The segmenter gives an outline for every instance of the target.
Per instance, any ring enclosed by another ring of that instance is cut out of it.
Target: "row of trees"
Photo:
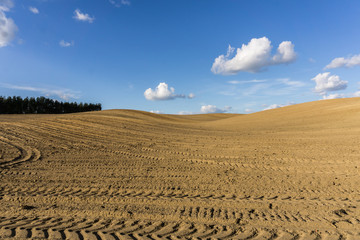
[[[70,113],[92,111],[99,111],[102,109],[101,104],[84,103],[68,102],[59,102],[59,101],[43,97],[39,97],[35,98],[34,97],[28,98],[22,98],[18,96],[10,97],[0,97],[0,114],[23,114],[30,113],[53,114]]]

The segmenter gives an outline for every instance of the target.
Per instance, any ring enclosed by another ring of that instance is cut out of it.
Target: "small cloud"
[[[344,98],[345,96],[344,94],[334,93],[336,94],[323,95],[323,99],[325,100],[329,99],[333,99]]]
[[[264,109],[262,110],[269,110],[283,107],[292,105],[295,103],[289,103],[287,104],[274,104],[270,105]]]
[[[228,81],[229,84],[233,84],[234,85],[239,84],[242,82],[240,81],[234,80],[232,81]]]
[[[316,60],[312,58],[309,58],[309,62],[314,63],[316,62]]]
[[[155,90],[148,88],[144,93],[145,98],[148,100],[156,101],[161,100],[171,100],[177,98],[187,98],[191,99],[195,97],[195,95],[191,93],[187,96],[183,94],[175,94],[175,89],[172,87],[169,88],[168,86],[169,85],[164,82],[162,83],[160,83],[155,89]]]
[[[128,6],[132,3],[128,0],[110,0],[108,1],[116,7],[120,7],[124,5]]]
[[[18,30],[17,26],[11,18],[7,18],[5,12],[9,11],[14,5],[12,0],[0,0],[0,48],[3,47],[8,46],[10,43],[15,37],[15,35]]]
[[[312,80],[316,82],[315,91],[322,95],[324,95],[329,91],[335,91],[342,90],[347,88],[347,83],[349,82],[341,80],[339,76],[335,75],[330,75],[330,72],[324,72],[326,73],[321,73],[316,76]]]
[[[180,115],[184,115],[201,114],[220,113],[226,113],[232,110],[232,107],[228,106],[226,106],[222,109],[217,107],[214,105],[205,105],[201,106],[200,112],[182,111],[180,111],[176,114]]]
[[[39,14],[39,10],[35,7],[31,7],[30,5],[29,10],[30,11],[35,14]]]
[[[275,56],[273,56],[272,61],[273,64],[279,64],[290,63],[296,60],[296,54],[294,50],[294,43],[293,45],[291,41],[283,41],[279,46],[277,50],[277,52]]]
[[[292,81],[288,78],[280,78],[282,79],[278,79],[278,81],[288,86],[293,87],[301,87],[305,86],[305,83],[304,83],[300,81]]]
[[[181,115],[189,115],[196,114],[196,113],[188,111],[180,111],[176,114]]]
[[[79,98],[78,93],[79,95],[79,92],[75,92],[71,90],[67,89],[53,89],[41,88],[29,86],[23,86],[7,84],[1,84],[1,88],[2,87],[10,89],[19,90],[25,91],[38,92],[45,95],[46,97],[55,96],[56,96],[63,100],[67,101],[71,99],[75,99]]]
[[[268,66],[282,64],[290,63],[296,60],[296,54],[294,50],[294,44],[289,41],[283,41],[279,46],[275,55],[271,57],[271,52],[272,48],[270,40],[265,37],[260,38],[253,38],[247,45],[243,44],[241,48],[237,48],[235,56],[232,59],[231,56],[236,50],[230,46],[228,48],[227,55],[221,55],[216,58],[212,66],[211,71],[215,74],[230,75],[235,74],[242,71],[254,73],[262,71]]]
[[[187,96],[189,99],[192,99],[196,97],[195,94],[191,93]]]
[[[244,110],[246,114],[247,113],[252,113],[254,111],[252,109],[248,109],[248,108]]]
[[[228,81],[229,84],[237,85],[238,84],[253,83],[262,83],[268,81],[266,80],[261,80],[253,79],[255,80],[251,80],[239,81],[238,80]]]
[[[356,91],[358,92],[344,94],[342,93],[336,93],[332,94],[324,95],[322,97],[323,100],[330,99],[347,98],[356,97],[360,97],[360,91]]]
[[[360,66],[360,53],[359,55],[355,55],[351,57],[346,58],[342,57],[333,59],[330,64],[329,64],[324,68],[326,69],[330,69],[344,67],[350,68],[356,66]]]
[[[92,23],[95,19],[94,17],[90,17],[89,14],[85,13],[83,13],[78,9],[77,8],[74,12],[74,14],[73,18],[78,20],[80,21]]]
[[[232,108],[228,106],[227,106],[223,109],[221,109],[217,107],[214,105],[205,105],[201,107],[200,112],[200,113],[204,114],[215,113],[225,113],[231,110]]]
[[[354,97],[360,97],[360,91],[358,91],[354,93],[353,96]]]
[[[150,112],[152,113],[161,114],[164,113],[158,110],[152,110]]]
[[[62,39],[59,43],[60,46],[63,47],[69,47],[74,46],[74,41],[68,42],[67,42],[63,40]]]

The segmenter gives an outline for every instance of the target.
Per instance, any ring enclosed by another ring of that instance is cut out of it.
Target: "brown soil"
[[[182,116],[153,114],[139,111],[119,110],[63,115],[1,115],[0,121],[0,238],[9,239],[219,239],[360,239],[360,98],[350,98],[306,103],[247,115],[225,114]]]

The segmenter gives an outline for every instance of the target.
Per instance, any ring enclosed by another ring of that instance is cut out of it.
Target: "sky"
[[[44,96],[61,101],[102,103],[103,109],[134,109],[169,114],[226,113],[249,113],[316,100],[360,96],[360,1],[355,0],[202,0],[18,0],[0,0],[0,95],[30,97]]]

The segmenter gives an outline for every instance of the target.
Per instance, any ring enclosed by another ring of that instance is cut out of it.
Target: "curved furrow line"
[[[86,142],[85,147],[90,147],[90,145],[103,146],[105,143],[107,146],[111,146],[115,143],[117,147],[121,147],[128,148],[132,146],[125,143],[118,143],[119,139],[123,139],[126,135],[127,142],[132,139],[136,142],[143,138],[143,135],[135,136],[127,131],[122,131],[116,135],[112,134],[117,131],[118,131],[115,127],[109,130],[109,134],[114,135],[111,139],[108,134],[99,132],[96,128],[95,134],[88,131],[91,129],[86,129],[86,135],[77,129],[73,129],[66,125],[63,126],[57,122],[53,122],[49,123],[45,123],[37,124],[26,123],[27,127],[32,131],[36,129],[40,137],[45,134],[53,137],[53,139],[59,139],[59,137],[64,140],[73,141],[77,143],[82,143]]]
[[[140,154],[132,153],[131,150],[132,149],[136,150],[129,144],[127,145],[123,144],[119,144],[121,145],[115,144],[116,149],[121,148],[122,148],[129,151],[123,151],[111,149],[107,149],[99,148],[95,147],[94,150],[102,152],[106,152],[125,156],[134,158],[145,159],[156,161],[165,160],[165,158],[157,156],[151,156]],[[80,140],[82,141],[83,143],[84,139],[89,141],[93,143],[93,144],[97,146],[101,146],[105,143],[99,140],[98,135],[94,135],[94,139],[86,139],[88,138],[87,134],[86,136],[78,132],[70,133],[69,129],[65,128],[61,133],[61,137],[65,140],[70,141],[72,140],[76,142]],[[40,127],[36,124],[37,130],[42,129],[41,134],[43,134],[47,132],[51,135],[51,131],[46,131],[50,129],[53,130],[58,130],[54,127],[50,127],[49,125],[46,125],[46,127]],[[59,139],[59,133],[56,131],[54,131],[54,139]],[[104,142],[106,140],[107,143],[113,143],[113,141],[104,138]],[[86,147],[87,149],[92,147],[87,142]],[[74,135],[78,136],[77,137],[76,136],[74,140]],[[67,135],[70,138],[66,138]]]
[[[136,139],[143,138],[144,134],[144,131],[139,131],[139,135],[134,134],[135,133],[130,133],[129,127],[123,128],[119,128],[118,124],[104,129],[103,124],[96,127],[90,124],[86,124],[86,122],[82,122],[81,125],[75,125],[73,119],[72,121],[58,122],[60,121],[53,122],[50,124],[46,124],[46,126],[50,125],[57,128],[54,129],[61,129],[61,131],[66,131],[69,133],[71,132],[75,136],[79,136],[80,139],[88,139],[92,141],[97,142],[96,141],[104,143],[112,143],[116,140],[119,140],[119,136],[123,136],[127,134],[128,135],[134,137],[136,135]],[[87,130],[86,137],[82,133],[83,128]]]
[[[67,136],[71,138],[70,139],[74,138],[82,141],[87,140],[94,143],[115,143],[110,139],[109,141],[109,135],[100,132],[96,129],[96,133],[89,133],[89,130],[85,136],[81,131],[77,130],[82,128],[76,125],[75,129],[70,129],[68,124],[60,123],[56,121],[51,121],[51,124],[42,123],[40,128],[39,124],[36,124],[36,128],[39,128],[43,130],[42,133],[45,131],[49,133],[54,132],[57,138],[59,137],[58,131],[61,130],[61,137]],[[191,156],[203,158],[220,159],[224,160],[225,159],[239,159],[239,156],[218,156],[198,154],[194,154],[186,152],[178,152],[162,150],[157,150],[150,148],[143,147],[142,150],[155,152],[159,152],[169,154],[176,155]],[[131,145],[127,144],[122,144],[120,145],[116,147],[131,148]],[[114,139],[118,139],[118,135],[114,135]],[[35,125],[30,125],[33,129]],[[112,134],[114,129],[111,129]],[[125,132],[121,132],[122,135]],[[138,138],[135,139],[138,141]]]
[[[26,162],[39,160],[41,157],[41,153],[37,149],[28,147],[17,143],[16,144],[3,137],[0,136],[0,141],[1,141],[18,149],[20,153],[20,156],[16,157],[13,159],[9,161],[0,163],[0,168],[5,169],[22,163]]]
[[[157,161],[161,160],[165,160],[165,158],[156,156],[150,156],[139,154],[132,153],[124,151],[122,151],[112,150],[111,152],[122,155],[136,158],[139,158]]]
[[[310,219],[306,219],[306,216],[299,213],[296,214],[297,218],[292,218],[293,215],[285,211],[271,210],[257,210],[253,209],[247,210],[242,210],[227,208],[200,207],[184,207],[175,211],[175,215],[176,215],[181,219],[206,220],[218,220],[230,222],[235,222],[238,224],[246,222],[255,221],[267,222],[268,223],[275,221],[298,224],[299,223],[308,223],[313,222],[316,220]],[[316,221],[327,222],[325,219],[320,219]]]
[[[144,151],[153,152],[157,152],[174,155],[178,155],[194,157],[205,158],[217,159],[226,160],[240,160],[239,156],[224,156],[210,155],[198,154],[187,152],[174,151],[166,150],[162,150],[145,147],[143,147],[142,150]]]
[[[340,200],[344,200],[341,198],[317,198],[282,196],[237,196],[229,194],[226,195],[220,194],[201,195],[196,193],[189,194],[172,191],[167,192],[161,191],[158,192],[154,191],[139,191],[135,190],[129,191],[125,190],[109,190],[97,189],[63,188],[58,189],[55,187],[46,189],[45,187],[35,188],[13,188],[5,187],[0,192],[0,196],[37,196],[54,197],[58,196],[67,197],[75,196],[80,197],[102,197],[104,196],[114,198],[130,198],[159,199],[175,199],[184,200],[189,199],[196,200],[229,201],[237,202],[250,201],[262,202],[266,201],[273,202],[279,202],[284,201],[289,202],[293,201],[300,202],[305,202],[309,201],[314,202],[320,202],[327,205],[335,205]],[[346,202],[359,202],[360,199],[351,199],[347,198]]]
[[[96,142],[95,138],[93,141],[89,141],[87,135],[81,135],[81,132],[75,131],[70,131],[72,130],[67,128],[61,129],[59,129],[54,126],[47,125],[43,123],[44,124],[34,124],[26,123],[27,131],[31,131],[33,133],[37,133],[36,138],[37,139],[45,138],[44,135],[46,135],[46,140],[50,137],[55,140],[57,141],[61,140],[66,141],[70,141],[79,143],[84,142],[88,140],[87,142],[97,143],[99,146],[100,139],[98,138]],[[108,140],[107,143],[109,143]]]
[[[231,227],[223,225],[217,225],[197,224],[182,222],[183,223],[169,222],[154,222],[141,220],[123,221],[115,221],[108,219],[97,219],[93,220],[87,219],[77,220],[73,219],[45,218],[24,219],[25,218],[3,218],[0,224],[0,238],[17,238],[64,239],[167,239],[250,239],[275,239],[284,240],[307,239],[347,239],[345,236],[338,233],[320,232],[316,231],[300,232],[271,229],[244,227],[240,225]],[[349,236],[355,236],[359,236],[359,232],[348,232]],[[3,225],[8,221],[14,223],[6,226]]]

